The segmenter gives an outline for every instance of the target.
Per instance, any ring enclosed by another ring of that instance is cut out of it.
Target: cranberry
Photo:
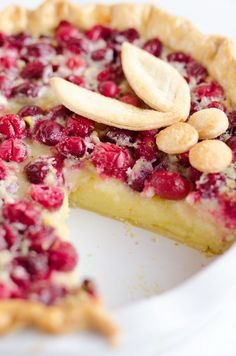
[[[24,48],[31,37],[29,34],[22,32],[20,33],[16,33],[18,34],[11,35],[7,37],[7,42],[13,47],[18,48],[16,49],[21,50],[23,46]]]
[[[66,62],[66,66],[71,70],[74,70],[80,68],[80,69],[83,68],[83,70],[86,66],[87,65],[85,60],[79,57],[77,57],[73,56],[73,57],[68,58]]]
[[[58,144],[57,147],[59,153],[68,158],[79,158],[83,156],[85,154],[86,150],[86,146],[84,141],[83,138],[82,138],[78,136],[69,136],[71,137],[66,137],[63,141]]]
[[[77,54],[86,53],[88,49],[87,46],[86,42],[82,39],[72,38],[65,44],[66,49],[73,53]]]
[[[8,287],[4,284],[0,282],[0,299],[9,299],[11,296],[11,292],[9,288],[10,287]]]
[[[5,33],[1,32],[0,33],[0,47],[2,47],[6,41],[6,39],[7,37]]]
[[[6,138],[21,138],[24,132],[25,128],[25,123],[23,119],[19,116],[14,114],[7,114],[7,115],[0,117],[0,134],[4,136]]]
[[[108,81],[112,81],[116,83],[120,83],[124,76],[122,68],[120,64],[111,64],[113,65],[106,66],[102,71],[98,73],[97,78],[97,79],[99,82]]]
[[[137,159],[141,157],[145,158],[148,161],[152,161],[157,159],[158,157],[159,152],[156,144],[155,137],[150,135],[148,135],[144,136],[139,134],[137,139],[136,141],[136,145],[134,155],[136,159]]]
[[[41,160],[37,160],[39,161],[32,162],[27,165],[26,164],[25,171],[28,181],[34,184],[42,184],[49,171],[49,167],[47,163]]]
[[[143,49],[147,51],[153,55],[157,57],[161,57],[160,56],[162,52],[162,48],[163,48],[161,41],[157,38],[154,38],[149,40],[144,44]]]
[[[41,87],[38,85],[34,83],[26,81],[12,88],[11,94],[13,97],[18,96],[25,96],[33,98],[37,97],[39,93]]]
[[[58,240],[52,247],[49,254],[49,260],[50,268],[51,268],[58,271],[68,272],[72,271],[75,267],[78,261],[78,256],[76,251],[74,247],[68,242],[66,242]]]
[[[7,170],[5,166],[4,165],[3,161],[0,160],[0,180],[2,180],[6,179],[7,175]]]
[[[79,86],[84,87],[85,85],[85,80],[82,76],[70,75],[67,78],[66,76],[66,80],[70,81],[70,82]]]
[[[35,201],[37,202],[45,208],[49,209],[50,210],[54,210],[59,208],[62,206],[64,199],[64,194],[61,188],[53,186],[41,185],[33,185],[31,189],[31,198]]]
[[[144,186],[145,182],[151,175],[153,171],[153,168],[151,163],[142,158],[138,160],[137,160],[131,171],[129,172],[128,177],[128,183],[131,188],[136,191],[141,192],[143,191]]]
[[[3,209],[3,215],[6,220],[7,220],[11,223],[20,223],[26,226],[28,226],[37,225],[41,220],[40,213],[31,203],[24,201],[17,201],[19,202],[6,204]]]
[[[187,170],[187,174],[190,181],[194,184],[199,180],[202,174],[201,172],[196,169],[192,167],[189,167]]]
[[[231,135],[236,135],[236,111],[231,111],[233,112],[228,113],[229,125],[229,131]]]
[[[107,48],[101,48],[99,49],[98,49],[92,52],[91,57],[93,61],[99,61],[104,60],[107,52]]]
[[[0,253],[3,249],[4,250],[8,248],[8,244],[6,238],[6,230],[4,226],[0,226]]]
[[[91,134],[95,127],[93,122],[90,120],[81,116],[77,115],[73,115],[72,117],[67,120],[66,125],[66,131],[69,136],[76,136],[85,137]]]
[[[105,130],[103,139],[106,141],[110,142],[122,147],[126,147],[133,146],[133,141],[134,143],[135,136],[134,132],[128,130],[116,128],[109,127]]]
[[[27,79],[39,79],[43,78],[46,74],[49,75],[51,71],[51,70],[50,66],[46,65],[40,61],[35,61],[31,62],[28,62],[30,63],[26,64],[21,73],[22,78]]]
[[[62,105],[57,105],[49,110],[48,115],[49,119],[53,120],[60,119],[65,119],[70,113],[69,109]]]
[[[213,101],[209,104],[208,104],[207,108],[216,108],[225,112],[226,114],[227,110],[227,109],[225,105],[224,104],[224,103],[216,101]]]
[[[45,225],[40,225],[42,226],[38,226],[30,228],[28,232],[27,237],[30,241],[31,242],[30,247],[33,250],[38,252],[42,252],[48,250],[56,240],[57,238],[55,233],[55,229],[53,227]]]
[[[54,146],[58,143],[60,142],[63,137],[63,126],[54,121],[49,120],[45,120],[40,123],[40,124],[36,132],[36,136],[39,141],[49,146]]]
[[[34,105],[30,105],[32,106],[25,106],[20,109],[18,113],[18,115],[22,117],[31,116],[43,115],[44,114],[44,110],[40,108],[41,107]]]
[[[21,236],[15,228],[9,224],[10,225],[3,224],[0,228],[0,250],[4,243],[7,244],[7,248],[10,249],[14,246],[14,250],[16,250],[20,245]]]
[[[3,95],[7,97],[7,98],[10,97],[11,93],[11,81],[8,77],[4,75],[0,75],[0,91],[2,94]]]
[[[116,97],[120,90],[119,88],[114,82],[110,81],[104,81],[99,84],[98,89],[101,94],[105,96],[113,98]]]
[[[48,258],[47,254],[43,253],[36,253],[35,251],[31,251],[27,256],[24,256],[16,257],[14,261],[12,262],[16,265],[21,266],[30,274],[30,278],[33,280],[42,279],[46,278],[49,274]]]
[[[154,193],[158,196],[164,199],[173,200],[180,200],[185,198],[189,193],[191,189],[189,181],[178,173],[174,173],[160,170],[153,173],[150,179],[145,185],[145,189],[151,188],[154,189]]]
[[[108,27],[107,27],[100,25],[96,25],[93,27],[88,31],[87,30],[86,36],[89,40],[94,41],[94,42],[100,39],[108,40],[111,37],[112,31],[113,30]]]
[[[211,83],[207,84],[202,84],[198,86],[194,89],[194,93],[198,99],[203,99],[204,97],[211,98],[223,98],[224,96],[224,91],[223,89],[217,82],[213,81]]]
[[[208,75],[206,68],[199,63],[193,60],[187,64],[187,65],[186,69],[189,76],[194,78],[197,82],[198,83],[199,83],[205,80]]]
[[[51,44],[47,43],[43,43],[38,42],[40,43],[35,43],[27,46],[24,50],[25,52],[26,50],[25,57],[33,57],[37,58],[41,57],[43,58],[51,56],[53,56],[56,52],[54,48]]]
[[[186,168],[190,166],[189,157],[189,152],[185,152],[178,155],[178,160],[181,166],[186,167]]]
[[[140,106],[140,101],[138,97],[134,95],[128,94],[124,95],[120,98],[120,102],[121,101],[128,104],[138,107]]]
[[[56,30],[56,37],[57,41],[61,44],[67,43],[69,41],[73,39],[80,39],[82,36],[82,34],[80,30],[73,25],[67,21],[61,21]]]
[[[25,291],[29,288],[30,280],[30,276],[28,272],[21,266],[19,266],[15,259],[13,262],[12,270],[10,273],[10,277],[12,280],[19,288],[24,290]]]
[[[91,297],[95,298],[97,297],[97,293],[94,283],[90,280],[89,279],[85,279],[82,284],[81,287],[82,289],[88,293]]]
[[[93,152],[91,157],[91,161],[96,168],[100,174],[107,176],[112,176],[118,179],[125,180],[127,176],[127,169],[133,166],[133,161],[130,156],[127,150],[121,147],[119,147],[111,143],[101,143],[96,146]]]
[[[196,112],[200,110],[199,103],[197,102],[191,102],[190,112],[190,116],[191,115]]]
[[[182,52],[174,52],[169,54],[168,54],[167,58],[169,62],[177,62],[186,64],[190,62],[192,60],[191,56],[186,54]]]
[[[214,198],[217,196],[218,196],[220,186],[221,187],[223,183],[224,185],[225,180],[224,176],[223,176],[219,173],[212,173],[206,175],[204,180],[201,180],[197,182],[196,187],[199,192],[203,198]]]
[[[227,144],[231,149],[233,153],[233,161],[236,161],[236,136],[231,137],[230,139],[228,139],[226,143],[227,143]]]
[[[12,161],[19,163],[23,162],[27,157],[28,155],[28,150],[26,145],[23,141],[19,139],[15,139],[11,138],[1,143],[0,148],[0,158],[7,162]]]
[[[121,34],[119,35],[122,39],[122,42],[127,41],[131,43],[132,43],[140,37],[138,31],[134,28],[129,28],[125,30],[119,33]]]
[[[220,197],[220,203],[224,218],[226,227],[233,229],[235,229],[236,227],[236,201],[235,196],[229,196],[225,195]]]
[[[9,70],[15,68],[16,68],[16,59],[14,57],[4,56],[5,57],[0,57],[0,66],[1,70]]]

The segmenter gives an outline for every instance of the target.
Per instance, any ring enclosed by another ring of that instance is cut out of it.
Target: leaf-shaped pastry
[[[190,108],[190,90],[188,84],[176,69],[166,62],[137,47],[126,42],[122,47],[122,64],[125,75],[130,85],[137,95],[139,97],[152,108],[165,112],[173,112],[179,115],[182,120],[186,120],[189,114]]]
[[[56,77],[51,79],[51,84],[57,98],[62,104],[72,111],[80,115],[84,116],[97,122],[116,127],[131,130],[146,130],[164,127],[168,126],[180,120],[179,114],[173,113],[164,113],[151,110],[141,109],[131,105],[104,96],[100,94],[80,87],[61,78]]]

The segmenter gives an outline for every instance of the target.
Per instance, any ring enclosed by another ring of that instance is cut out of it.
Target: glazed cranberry
[[[140,106],[140,101],[138,97],[134,95],[128,94],[124,95],[120,98],[120,101],[124,102],[124,103],[132,105],[138,107]]]
[[[82,87],[85,87],[85,80],[82,76],[70,75],[67,78],[66,76],[66,80],[70,81],[72,83]]]
[[[66,49],[73,53],[77,54],[86,53],[88,49],[87,46],[86,42],[82,39],[72,38],[65,44]]]
[[[162,45],[161,41],[157,38],[154,38],[149,40],[144,44],[143,49],[147,51],[153,55],[157,57],[159,57],[161,55],[163,46]]]
[[[46,65],[40,61],[35,61],[31,62],[28,62],[30,63],[26,64],[21,73],[22,78],[27,79],[38,79],[43,78],[46,74],[49,75],[51,71],[51,70],[50,66]]]
[[[75,136],[69,136],[71,137],[67,137],[61,142],[57,145],[58,152],[62,155],[68,158],[79,158],[83,156],[85,154],[86,150],[86,146],[84,141],[83,138],[82,138],[78,136],[74,137]]]
[[[207,108],[216,108],[225,112],[226,114],[227,110],[227,109],[225,105],[221,102],[215,101],[213,101],[209,104],[208,104]]]
[[[0,57],[0,66],[1,70],[9,70],[16,67],[16,59],[14,57],[4,56],[5,57]]]
[[[3,217],[11,223],[20,223],[28,227],[29,226],[36,225],[41,222],[40,213],[31,203],[24,201],[18,201],[20,202],[6,204],[3,209]]]
[[[226,143],[227,143],[227,144],[231,149],[233,153],[233,161],[236,161],[236,136],[231,137],[230,139],[228,139]]]
[[[4,165],[3,161],[0,160],[0,180],[4,180],[7,176],[7,171],[5,166]]]
[[[38,226],[30,228],[28,232],[27,237],[30,241],[30,249],[31,249],[38,252],[42,252],[48,250],[56,240],[57,238],[56,233],[55,235],[55,230],[53,227],[45,225],[41,225],[43,226]]]
[[[19,266],[18,262],[15,261],[17,260],[13,260],[12,269],[12,270],[10,273],[10,277],[13,282],[21,289],[20,293],[21,295],[22,289],[23,289],[25,293],[27,289],[28,290],[30,283],[30,274],[21,266]],[[21,297],[22,297],[22,295],[18,296]],[[20,272],[19,274],[19,270],[20,268]]]
[[[174,52],[169,54],[168,54],[167,58],[169,62],[177,62],[186,64],[190,62],[192,60],[191,56],[188,55],[182,52]]]
[[[33,162],[32,162],[25,166],[25,173],[29,182],[33,184],[42,184],[49,171],[49,167],[47,163],[48,162],[40,161],[41,160]]]
[[[72,117],[67,120],[66,125],[66,131],[69,136],[76,136],[85,137],[91,134],[95,127],[93,122],[90,120],[81,116],[77,115],[73,115]]]
[[[142,192],[144,187],[145,182],[151,175],[153,171],[153,168],[151,163],[143,159],[139,159],[139,161],[138,159],[130,172],[129,171],[128,178],[128,185],[134,190],[140,192]]]
[[[215,198],[217,195],[218,197],[219,189],[223,184],[224,184],[225,180],[224,176],[223,176],[219,173],[212,173],[206,175],[204,180],[202,181],[198,181],[196,185],[196,187],[199,192],[203,198]]]
[[[52,108],[48,111],[48,115],[49,119],[53,120],[60,119],[64,119],[70,115],[70,111],[64,106],[62,105],[58,105]]]
[[[178,160],[181,166],[186,167],[186,168],[190,166],[189,157],[189,152],[185,152],[178,155]]]
[[[55,146],[62,139],[63,135],[63,126],[54,121],[49,120],[45,120],[40,123],[40,124],[37,130],[36,135],[37,138],[40,142],[45,144],[49,146]]]
[[[119,88],[114,82],[110,81],[104,81],[100,83],[98,87],[98,91],[103,95],[108,97],[113,98],[117,96],[120,90]]]
[[[80,69],[83,68],[83,69],[85,68],[87,64],[85,60],[79,57],[78,57],[72,56],[74,57],[71,57],[67,59],[65,65],[66,63],[67,68],[71,69],[69,70],[74,70],[80,68]]]
[[[41,42],[43,43],[35,43],[27,46],[24,50],[26,53],[25,52],[25,57],[33,57],[37,58],[41,57],[43,58],[51,56],[53,56],[56,52],[54,48],[51,44]]]
[[[21,138],[24,132],[25,128],[25,123],[23,119],[19,116],[14,114],[8,114],[0,118],[0,135],[2,135],[6,138]]]
[[[94,42],[100,39],[108,40],[110,37],[112,33],[112,29],[109,29],[111,28],[100,25],[96,25],[93,27],[88,31],[87,30],[86,36],[89,40],[94,41]]]
[[[98,49],[92,52],[91,56],[92,60],[97,61],[99,61],[104,60],[107,53],[107,48],[102,48]]]
[[[58,240],[52,247],[49,254],[49,260],[50,268],[51,268],[58,271],[68,272],[72,271],[75,267],[78,261],[78,256],[76,251],[74,247],[68,242],[60,241],[58,238]]]
[[[42,279],[46,278],[49,274],[48,256],[44,253],[36,253],[35,251],[31,251],[27,256],[24,256],[16,257],[13,263],[16,265],[21,266],[30,274],[30,278],[34,280],[37,279]]]
[[[138,31],[134,28],[129,28],[125,30],[121,32],[120,32],[119,36],[122,40],[121,43],[125,41],[127,41],[131,43],[132,43],[140,37]]]
[[[125,180],[127,176],[127,169],[133,166],[133,161],[130,156],[127,150],[121,147],[119,147],[111,143],[101,143],[96,146],[92,154],[91,159],[92,164],[95,166],[99,173],[105,176],[112,176],[118,179]]]
[[[39,107],[39,106],[32,105],[30,106],[25,106],[20,109],[18,113],[18,115],[22,117],[31,116],[42,115],[44,114],[44,110]]]
[[[151,187],[154,191],[155,195],[156,195],[164,199],[173,200],[180,200],[185,198],[189,193],[191,189],[189,181],[178,173],[174,173],[160,170],[153,173],[153,174],[148,182],[146,182],[145,187],[146,189]]]
[[[138,135],[138,137],[136,141],[136,145],[134,155],[136,159],[143,157],[144,158],[148,161],[152,161],[157,159],[158,157],[159,152],[156,144],[155,137],[150,135],[144,136]]]
[[[9,288],[9,287],[2,283],[0,283],[0,299],[9,299],[11,296],[11,292]]]
[[[0,148],[0,156],[3,160],[8,162],[13,161],[19,163],[23,162],[27,157],[28,155],[28,150],[26,145],[23,141],[19,139],[15,139],[11,138],[1,143]]]
[[[98,73],[97,78],[97,79],[99,82],[108,81],[112,81],[116,83],[120,83],[124,76],[122,68],[123,67],[119,64],[113,64],[106,67],[102,71]]]
[[[97,293],[96,288],[94,284],[91,280],[87,279],[85,279],[82,283],[81,288],[88,293],[91,297],[95,298],[97,297]]]
[[[72,39],[78,39],[82,37],[82,34],[80,30],[73,25],[67,21],[61,21],[56,30],[56,38],[59,43],[62,44],[66,43]]]
[[[202,84],[198,86],[194,89],[194,93],[198,99],[201,99],[205,97],[210,98],[223,98],[224,96],[224,91],[223,89],[217,82],[213,81],[211,83],[207,84]]]
[[[6,76],[4,75],[0,75],[0,90],[1,94],[7,97],[7,98],[10,97],[11,93],[11,83],[10,79]]]
[[[187,170],[187,174],[190,181],[194,184],[199,180],[202,174],[201,172],[196,169],[192,167],[189,167]]]
[[[133,144],[135,137],[135,133],[131,131],[123,129],[108,127],[105,131],[103,136],[103,140],[110,142],[122,147],[126,147],[133,146]]]
[[[205,80],[208,75],[206,68],[199,63],[193,60],[188,63],[186,68],[188,76],[192,77],[199,83]]]
[[[38,85],[34,83],[26,81],[26,82],[23,83],[16,86],[12,88],[11,94],[13,97],[18,96],[23,96],[30,97],[34,98],[38,96],[39,92],[41,87]]]
[[[54,210],[59,208],[62,206],[64,199],[64,194],[61,188],[55,186],[39,185],[33,185],[31,189],[31,198],[38,203],[49,210]]]
[[[22,49],[23,46],[24,48],[31,37],[29,34],[22,32],[20,33],[16,33],[18,34],[11,35],[7,37],[7,42],[13,47],[17,48],[18,50]]]

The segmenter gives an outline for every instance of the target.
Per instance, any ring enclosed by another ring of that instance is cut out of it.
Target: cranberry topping
[[[7,170],[5,166],[4,165],[3,161],[0,160],[0,180],[4,180],[7,176]]]
[[[236,228],[236,201],[235,196],[230,196],[224,195],[220,197],[221,207],[226,224],[226,227],[231,228]]]
[[[30,227],[28,232],[27,237],[30,241],[30,249],[39,252],[47,251],[53,244],[56,241],[57,237],[55,233],[55,229],[53,227],[45,225],[41,225],[43,226]]]
[[[122,102],[138,107],[140,106],[140,101],[138,97],[130,94],[126,94],[128,95],[123,95],[120,99]]]
[[[49,257],[49,262],[50,268],[55,269],[53,270],[68,272],[72,271],[75,267],[78,261],[78,256],[76,251],[74,247],[68,242],[61,241],[58,239],[54,244],[50,250]]]
[[[227,143],[227,144],[231,149],[233,153],[233,161],[236,161],[236,136],[231,137],[230,139],[228,139],[226,143]]]
[[[68,58],[66,62],[66,66],[71,70],[74,70],[79,68],[83,68],[83,69],[85,68],[87,64],[85,60],[79,57],[74,56],[69,58]]]
[[[202,173],[196,169],[192,167],[189,167],[187,170],[187,174],[190,181],[195,185],[195,184],[200,178],[202,174]]]
[[[107,81],[111,81],[116,83],[120,83],[124,76],[122,68],[122,66],[118,63],[119,64],[115,64],[109,65],[104,69],[100,72],[99,72],[97,76],[97,80],[100,82]]]
[[[111,35],[113,30],[108,27],[107,27],[100,25],[96,25],[93,27],[88,31],[87,30],[86,36],[88,39],[95,42],[100,39],[108,40],[109,39]]]
[[[153,55],[157,57],[159,57],[161,55],[163,46],[162,45],[161,41],[157,38],[154,38],[149,40],[144,44],[143,49],[147,51]]]
[[[201,99],[205,97],[210,98],[224,98],[224,91],[223,89],[217,82],[213,81],[211,83],[207,84],[202,84],[198,86],[194,89],[194,93],[198,99]]]
[[[118,179],[125,180],[127,176],[127,169],[133,165],[133,161],[129,154],[129,153],[126,149],[117,146],[111,143],[102,143],[97,145],[94,150],[91,157],[91,161],[96,168],[100,174],[107,176],[112,176]]]
[[[114,82],[110,81],[104,81],[99,84],[98,89],[101,94],[105,96],[113,98],[117,96],[120,90],[119,88]]]
[[[135,137],[135,133],[131,131],[123,129],[108,127],[105,131],[103,135],[103,140],[108,141],[122,147],[126,147],[133,146],[134,141]]]
[[[74,114],[72,117],[67,120],[66,125],[66,131],[69,136],[76,136],[85,137],[91,134],[95,127],[93,121],[90,120],[81,116]]]
[[[34,184],[42,184],[49,171],[49,167],[47,163],[47,162],[41,160],[37,160],[39,161],[31,162],[25,167],[25,171],[28,181]]]
[[[40,124],[37,129],[36,134],[37,139],[42,143],[43,143],[49,146],[54,146],[60,142],[63,137],[63,126],[58,123],[54,121],[49,120],[45,120],[40,123]]]
[[[41,87],[38,85],[34,83],[26,81],[26,82],[23,83],[16,86],[12,88],[11,95],[12,97],[19,96],[25,96],[34,98],[38,96],[39,92]]]
[[[58,152],[62,155],[68,158],[79,158],[83,156],[85,154],[86,150],[86,146],[84,141],[83,138],[82,138],[78,136],[74,137],[75,136],[69,136],[71,137],[67,137],[61,142],[57,145]]]
[[[19,139],[15,139],[11,138],[1,143],[0,148],[0,158],[7,162],[12,161],[19,163],[23,162],[27,157],[28,153],[27,147],[25,143],[21,140]]]
[[[66,289],[63,287],[58,285],[52,284],[53,283],[47,281],[47,284],[44,280],[44,283],[41,283],[41,280],[40,283],[34,283],[30,285],[29,297],[30,296],[34,297],[33,298],[33,299],[37,298],[38,301],[44,304],[49,305],[54,304],[64,297],[65,297],[66,293]]]
[[[14,265],[22,266],[30,275],[30,279],[33,280],[43,279],[47,277],[48,277],[50,271],[49,268],[48,261],[48,257],[46,253],[36,253],[35,251],[31,251],[27,256],[20,256],[15,258],[13,262]]]
[[[91,57],[94,61],[99,61],[104,60],[107,52],[108,48],[101,48],[92,52]]]
[[[149,188],[153,189],[155,194],[160,197],[164,199],[173,200],[179,200],[183,199],[188,195],[191,190],[191,187],[189,181],[178,173],[174,173],[161,170],[153,173],[153,174],[149,180],[145,185],[145,191]]]
[[[47,73],[48,76],[51,72],[51,67],[47,65],[46,65],[40,61],[34,61],[27,64],[26,64],[21,73],[22,78],[27,79],[39,79],[43,78]]]
[[[8,114],[0,118],[0,134],[4,136],[6,138],[21,138],[23,135],[25,128],[25,123],[23,119],[19,116],[14,114]]]
[[[66,80],[70,81],[70,82],[79,86],[84,87],[85,85],[85,80],[82,76],[70,75],[67,78],[66,76]]]
[[[132,43],[140,37],[138,31],[134,28],[129,28],[125,30],[121,32],[120,31],[119,37],[120,37],[122,42],[127,41],[131,43]]]
[[[3,209],[3,215],[5,219],[11,223],[20,223],[26,226],[28,226],[37,225],[41,220],[40,213],[31,203],[24,201],[18,201],[20,202],[6,204]]]
[[[154,136],[148,135],[143,136],[143,134],[139,134],[137,139],[136,141],[136,145],[134,154],[136,159],[143,157],[144,158],[148,161],[152,161],[157,159],[159,154],[158,147],[157,149],[156,141]]]
[[[52,108],[48,111],[48,115],[49,119],[54,120],[63,118],[61,119],[63,119],[67,118],[70,113],[69,109],[62,105],[58,105]]]
[[[7,37],[7,42],[13,47],[18,48],[16,49],[20,50],[27,45],[27,43],[31,38],[32,37],[28,34],[23,32],[19,33],[16,34],[12,35],[11,35]]]
[[[4,75],[0,75],[0,91],[3,95],[7,97],[7,98],[10,97],[11,93],[11,83],[10,79],[6,76]]]
[[[12,69],[16,67],[16,59],[14,57],[4,56],[5,57],[0,57],[0,66],[1,70],[8,70]]]
[[[190,166],[189,157],[189,152],[186,152],[179,154],[178,157],[179,162],[181,166],[186,167],[186,168]]]
[[[6,231],[4,226],[0,226],[0,251],[4,250],[8,248],[8,244],[6,240]]]
[[[64,194],[61,188],[53,186],[41,185],[32,185],[31,192],[31,198],[35,201],[37,202],[45,208],[50,209],[48,210],[53,210],[57,209],[62,206],[64,198]]]
[[[226,114],[227,110],[227,109],[225,105],[221,102],[215,101],[213,101],[209,104],[208,104],[207,108],[216,108],[225,112]]]
[[[204,81],[208,75],[208,73],[205,67],[199,63],[193,60],[191,60],[187,65],[186,67],[187,73],[189,77],[193,77],[196,81],[198,83],[200,83]]]
[[[220,188],[225,181],[225,179],[223,175],[219,173],[211,173],[213,174],[209,174],[205,175],[204,179],[201,180],[196,183],[196,187],[198,192],[200,193],[203,198],[215,198],[218,196]]]
[[[35,43],[27,46],[25,50],[26,51],[25,56],[26,57],[33,57],[37,58],[41,57],[43,58],[51,56],[53,56],[56,52],[53,46],[49,43],[44,42],[38,42],[40,43]]]
[[[151,163],[141,158],[142,159],[137,160],[131,171],[128,171],[128,183],[131,188],[136,191],[141,192],[143,191],[144,186],[145,182],[151,175],[153,171],[153,168]]]
[[[79,29],[67,21],[63,20],[65,21],[61,21],[56,31],[56,37],[57,41],[61,44],[68,43],[70,40],[75,39],[80,39],[82,36],[82,34]]]
[[[231,111],[233,112],[228,113],[229,125],[229,130],[230,134],[234,136],[235,134],[236,136],[236,111]]]
[[[192,60],[191,56],[186,54],[182,52],[174,52],[169,54],[168,54],[167,58],[169,62],[177,62],[186,64],[190,62]]]
[[[11,249],[13,246],[15,251],[18,247],[19,247],[21,238],[20,234],[18,232],[13,226],[4,224],[0,226],[0,251],[4,245],[5,244],[6,244],[6,248]]]
[[[18,113],[19,116],[23,117],[30,116],[43,115],[44,113],[43,108],[42,110],[39,106],[33,105],[29,106],[25,106],[20,109]]]

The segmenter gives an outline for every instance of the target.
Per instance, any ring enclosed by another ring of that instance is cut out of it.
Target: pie
[[[31,325],[48,332],[57,333],[87,328],[93,328],[114,339],[118,329],[106,313],[91,281],[86,280],[78,284],[77,277],[78,256],[76,250],[68,240],[67,220],[68,206],[85,208],[159,233],[207,253],[218,254],[227,249],[236,239],[236,122],[236,96],[234,84],[236,62],[233,43],[222,37],[202,35],[185,19],[171,16],[152,6],[144,4],[90,5],[74,5],[64,0],[47,0],[38,9],[30,11],[22,7],[11,6],[0,13],[0,140],[0,187],[1,209],[0,244],[0,332],[6,332],[15,328]]]

